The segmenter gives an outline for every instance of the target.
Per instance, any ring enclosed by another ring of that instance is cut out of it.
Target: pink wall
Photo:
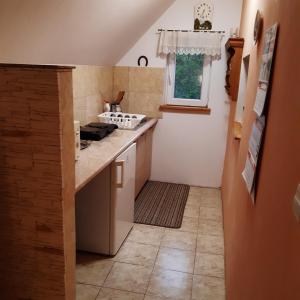
[[[251,54],[242,135],[240,143],[233,141],[231,124],[229,130],[223,181],[222,193],[224,206],[224,214],[227,299],[232,300],[289,300],[300,299],[300,225],[293,216],[292,205],[293,197],[300,179],[300,135],[299,64],[300,42],[299,36],[300,26],[300,2],[296,0],[283,1],[271,0],[245,0],[243,10],[241,24],[241,34],[245,39],[244,55]],[[263,31],[278,21],[280,28],[274,67],[272,88],[270,97],[268,118],[260,172],[256,202],[253,207],[241,175],[245,162],[251,128],[255,115],[252,110],[255,98],[263,43],[263,36],[256,47],[253,42],[252,35],[253,25],[257,8],[261,10],[264,20]],[[235,103],[231,103],[231,114],[234,115]]]

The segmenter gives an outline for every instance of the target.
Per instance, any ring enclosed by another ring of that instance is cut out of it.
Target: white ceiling
[[[25,0],[0,0],[0,62],[43,64],[76,64],[115,65],[118,61],[135,43],[142,35],[175,0]]]

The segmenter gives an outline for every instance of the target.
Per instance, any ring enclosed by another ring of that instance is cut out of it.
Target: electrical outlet
[[[293,211],[296,218],[299,223],[300,219],[300,183],[297,188],[296,195],[295,193],[293,204]]]

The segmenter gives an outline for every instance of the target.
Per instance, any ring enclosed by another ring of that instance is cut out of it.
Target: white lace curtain
[[[174,53],[185,54],[202,54],[210,56],[214,59],[221,59],[221,42],[223,33],[217,32],[197,32],[167,31],[163,30],[160,33],[158,48],[158,56],[166,55]]]

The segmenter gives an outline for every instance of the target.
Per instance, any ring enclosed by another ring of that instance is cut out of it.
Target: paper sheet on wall
[[[255,171],[256,167],[254,161],[252,160],[250,152],[248,150],[244,171],[243,169],[242,175],[246,184],[247,189],[250,194],[252,193],[252,190],[254,181]]]
[[[265,126],[265,117],[263,116],[256,118],[256,119],[252,127],[251,135],[249,141],[249,145],[245,167],[242,173],[242,175],[246,184],[247,189],[250,194],[252,197],[253,203],[255,199],[254,186],[257,164],[263,134]]]
[[[257,118],[252,127],[251,135],[249,141],[249,151],[256,166],[257,163],[260,147],[262,136],[265,125],[265,117],[263,116]]]
[[[256,98],[254,106],[254,110],[258,116],[262,115],[265,104],[267,92],[268,90],[271,71],[274,51],[276,39],[278,25],[274,24],[273,26],[266,31],[261,65],[260,68],[259,80],[257,90]]]

